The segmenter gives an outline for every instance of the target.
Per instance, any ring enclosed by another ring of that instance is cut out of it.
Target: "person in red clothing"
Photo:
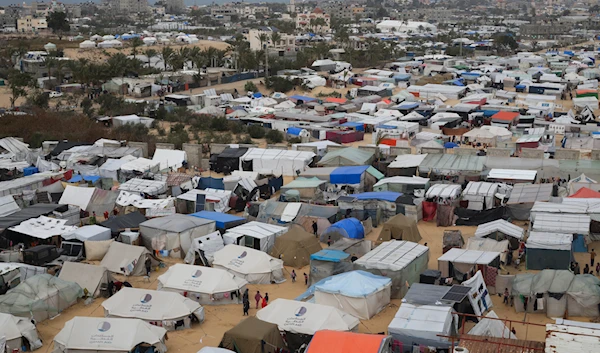
[[[262,302],[261,307],[264,308],[268,305],[268,299],[269,301],[268,293],[265,293],[265,296],[262,298]]]

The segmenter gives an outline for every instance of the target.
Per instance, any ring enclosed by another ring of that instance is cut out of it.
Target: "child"
[[[599,276],[600,276],[600,262],[596,264],[596,275]]]
[[[510,304],[509,303],[509,293],[508,288],[505,288],[503,302],[506,305]]]
[[[296,275],[295,270],[292,270],[291,275],[291,279],[293,284],[296,280]],[[600,262],[599,265],[600,267]]]

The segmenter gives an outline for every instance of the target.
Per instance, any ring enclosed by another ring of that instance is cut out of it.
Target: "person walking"
[[[585,264],[585,266],[583,270],[583,274],[589,274],[590,272],[590,268],[588,264]]]
[[[296,275],[295,270],[292,270],[291,275],[291,277],[292,283],[296,282]],[[600,263],[599,264],[600,266]]]
[[[261,307],[261,308],[265,308],[268,304],[268,299],[269,301],[268,294],[269,293],[265,293],[265,295],[262,300]]]
[[[248,300],[249,302],[249,290],[250,289],[246,288],[243,294],[243,300]]]
[[[243,294],[243,316],[249,316],[249,311],[250,305],[248,293],[248,289],[247,288]]]
[[[146,272],[148,277],[150,277],[151,271],[151,267],[152,263],[150,258],[148,257],[145,261],[145,266]]]
[[[315,221],[313,221],[312,225],[313,233],[315,236],[315,237],[319,236],[317,235],[318,227],[317,222]]]
[[[331,240],[331,236],[328,236],[327,244],[329,248],[330,247],[332,242]]]
[[[305,285],[308,285],[308,275],[305,273],[304,272]]]
[[[259,308],[259,304],[262,298],[263,298],[261,294],[260,295],[260,291],[257,291],[256,296],[255,294],[256,308],[257,309]]]
[[[592,249],[592,251],[590,253],[590,263],[592,268],[594,267],[596,254],[594,249]]]
[[[503,303],[506,305],[510,304],[509,303],[509,293],[508,288],[505,288],[505,289],[503,297]]]
[[[596,275],[599,276],[600,276],[600,263],[599,261],[596,265]]]

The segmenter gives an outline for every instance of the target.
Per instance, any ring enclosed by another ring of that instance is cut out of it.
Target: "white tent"
[[[144,245],[150,250],[168,250],[171,252],[170,256],[181,258],[185,256],[191,247],[193,239],[207,235],[216,230],[215,221],[179,214],[174,214],[169,216],[154,218],[144,222],[139,225],[141,235]]]
[[[6,341],[6,352],[21,352],[21,347],[24,346],[24,339],[28,342],[31,350],[35,350],[42,347],[42,342],[39,337],[39,335],[35,326],[29,319],[21,317],[17,317],[10,314],[0,313],[0,338],[4,337]],[[0,352],[4,352],[4,350],[0,350]]]
[[[121,166],[126,163],[138,159],[132,156],[126,156],[119,159],[107,159],[105,163],[102,164],[99,168],[99,175],[103,178],[110,178],[115,181],[119,181],[119,171],[121,170]]]
[[[428,305],[418,306],[403,302],[388,327],[388,333],[396,340],[402,342],[403,346],[409,348],[403,352],[411,351],[414,345],[419,345],[444,349],[447,349],[451,343],[447,338],[439,337],[439,335],[443,335],[450,336],[456,328],[457,321],[453,316],[453,311],[452,307],[444,306],[432,306]]]
[[[175,329],[176,321],[183,320],[186,328],[191,326],[189,315],[195,315],[201,323],[204,319],[204,310],[200,304],[177,293],[137,288],[124,287],[111,297],[102,303],[106,317],[130,318],[143,320],[153,324],[160,323],[160,325],[170,331]]]
[[[222,235],[218,230],[207,235],[196,238],[192,240],[192,244],[185,257],[184,262],[188,264],[194,264],[196,260],[196,254],[200,257],[205,266],[211,266],[214,259],[214,253],[221,249],[225,246]],[[204,259],[206,259],[206,263],[204,263]]]
[[[72,232],[78,228],[74,226],[66,226],[68,219],[62,219],[50,218],[45,216],[41,216],[37,218],[32,218],[22,222],[19,225],[9,228],[11,231],[23,234],[40,239],[46,239]]]
[[[148,257],[152,260],[152,266],[155,266],[159,263],[145,247],[125,244],[118,242],[111,242],[108,251],[104,256],[99,266],[105,267],[110,271],[114,273],[138,276],[145,275],[145,262]]]
[[[0,217],[4,217],[14,213],[20,210],[20,208],[15,201],[13,196],[11,195],[7,195],[5,196],[1,196],[0,199]]]
[[[88,206],[94,195],[95,188],[91,187],[82,187],[67,185],[58,203],[66,205],[72,205],[80,207],[82,210],[86,210]]]
[[[181,195],[177,196],[177,200],[183,200],[195,203],[197,202],[197,195],[205,195],[205,201],[204,210],[210,210],[210,208],[206,206],[210,205],[214,211],[224,213],[228,212],[230,210],[229,203],[231,197],[232,191],[228,190],[222,190],[216,189],[208,188],[203,190],[197,189],[193,189]],[[193,207],[192,210],[196,210],[196,207]]]
[[[108,270],[104,267],[90,264],[65,261],[61,269],[58,278],[63,279],[61,280],[77,283],[83,290],[87,289],[90,296],[96,297],[100,295],[100,291],[103,284],[106,285],[112,278]]]
[[[459,273],[464,274],[469,273],[471,269],[479,265],[490,265],[494,264],[499,265],[500,257],[500,252],[492,252],[472,250],[468,250],[456,248],[453,248],[438,258],[438,270],[442,271],[442,276],[445,277],[453,276]],[[451,274],[451,267],[453,272]]]
[[[492,310],[471,329],[467,334],[471,335],[488,337],[518,339],[501,320],[494,320],[499,318],[496,313]]]
[[[183,162],[187,160],[187,155],[185,151],[178,150],[156,149],[152,161],[160,163],[160,170],[164,170],[171,169],[176,170],[182,167]]]
[[[160,161],[155,161],[141,157],[140,158],[125,163],[121,165],[121,170],[127,172],[137,172],[144,173],[148,172],[153,173],[157,173],[160,168]]]
[[[214,253],[213,267],[226,269],[235,275],[244,279],[253,284],[269,284],[273,282],[280,283],[284,281],[283,270],[283,260],[276,259],[261,251],[237,245],[231,244]]]
[[[238,304],[242,302],[242,298],[238,293],[243,293],[248,282],[223,269],[182,264],[175,264],[168,269],[165,273],[158,277],[158,290],[176,292],[182,294],[187,291],[187,297],[192,299],[204,305]],[[234,297],[230,293],[237,293]]]
[[[316,149],[317,151],[317,155],[321,157],[322,157],[326,154],[328,145],[329,146],[340,146],[339,144],[328,140],[323,140],[325,141],[319,141],[304,143],[293,144],[292,146],[292,150],[298,150],[298,147],[311,147]]]
[[[136,178],[128,181],[124,183],[119,186],[119,190],[137,194],[143,193],[149,195],[160,195],[166,193],[167,189],[166,181],[140,179]],[[118,198],[116,202],[119,202]]]
[[[338,309],[330,306],[279,298],[273,301],[267,306],[256,313],[256,317],[260,320],[278,325],[280,331],[284,331],[297,334],[313,335],[320,330],[347,331],[357,331],[360,322],[357,318]]]
[[[390,278],[374,275],[368,272],[362,271],[351,271],[330,277],[320,282],[315,285],[315,303],[335,307],[367,321],[382,310],[390,301],[392,281]]]
[[[457,199],[461,194],[462,189],[461,185],[453,184],[434,184],[427,190],[426,195],[427,198],[433,198],[435,197],[447,199]]]
[[[503,239],[507,236],[520,240],[524,238],[524,229],[505,220],[501,219],[482,224],[478,226],[475,233],[475,237],[480,238],[491,238],[497,240],[504,240],[498,238],[497,233],[501,233],[504,235]]]
[[[108,228],[96,225],[85,225],[87,226],[80,227],[69,233],[65,233],[61,234],[62,238],[66,240],[72,240],[76,239],[82,242],[89,241],[94,241],[111,240],[111,232],[110,228]]]
[[[167,350],[164,343],[166,332],[164,328],[158,327],[137,319],[104,318],[86,317],[74,317],[65,324],[63,329],[54,337],[54,353],[78,353],[103,351],[114,352],[132,352],[139,344],[145,344],[153,346],[156,351],[163,353]]]
[[[315,156],[314,152],[273,149],[250,148],[240,159],[240,170],[248,170],[243,166],[249,163],[252,167],[252,171],[268,174],[291,176],[295,176],[297,171],[304,171],[312,161]]]
[[[481,211],[482,210],[488,210],[494,207],[495,198],[495,194],[496,194],[500,185],[496,183],[480,182],[476,182],[470,181],[462,192],[463,200],[468,201],[468,209],[473,210]]]
[[[274,245],[276,237],[277,237],[287,232],[288,228],[270,224],[263,223],[255,221],[251,221],[251,222],[229,229],[223,234],[224,245],[233,244],[245,246],[268,253]]]
[[[79,44],[79,48],[82,49],[87,49],[94,48],[96,47],[96,43],[94,41],[90,40],[84,40]]]

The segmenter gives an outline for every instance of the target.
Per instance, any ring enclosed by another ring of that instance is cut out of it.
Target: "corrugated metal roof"
[[[559,233],[574,234],[589,234],[591,218],[587,215],[563,214],[543,213],[535,214],[535,220],[533,223],[533,230]]]
[[[463,195],[480,196],[494,196],[497,191],[499,184],[495,183],[481,182],[469,182],[466,187],[463,191]]]
[[[383,243],[363,256],[359,259],[355,261],[355,264],[363,266],[367,269],[383,269],[397,271],[401,270],[412,263],[416,259],[428,253],[429,249],[425,246],[415,243],[407,241],[389,241]]]
[[[553,184],[515,184],[507,204],[532,203],[536,201],[547,201],[551,198]]]
[[[582,323],[559,319],[557,319],[557,324],[546,324],[546,353],[563,353],[586,352],[598,352],[600,345],[600,325],[591,323]]]
[[[501,252],[491,252],[474,250],[470,250],[455,248],[454,247],[437,259],[438,261],[457,262],[455,263],[475,264],[488,265],[493,261],[500,256]]]
[[[515,180],[528,180],[532,181],[536,179],[537,171],[535,170],[527,170],[505,169],[491,169],[487,177],[489,179]]]
[[[564,203],[542,202],[535,202],[531,210],[532,213],[555,213],[578,214],[587,214],[587,205],[580,203]]]
[[[480,238],[484,237],[495,232],[500,232],[518,239],[522,239],[524,235],[524,229],[505,220],[500,219],[494,221],[479,225],[476,230],[475,237]]]

